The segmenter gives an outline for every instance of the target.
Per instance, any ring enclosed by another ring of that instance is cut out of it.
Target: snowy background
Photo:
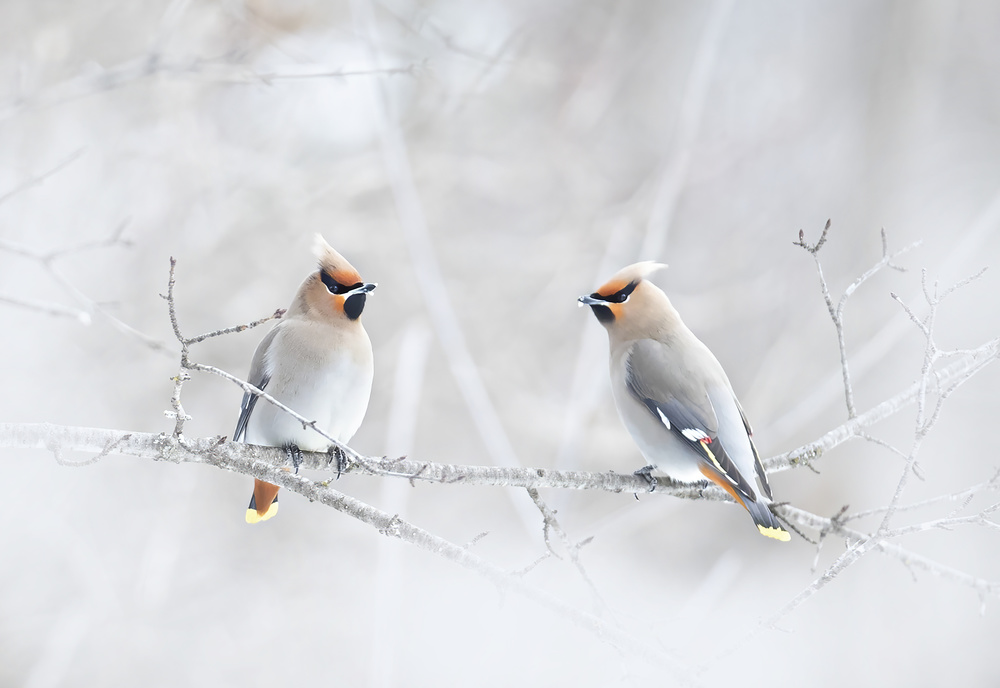
[[[163,299],[170,255],[177,259],[179,318],[188,336],[261,317],[285,306],[312,265],[311,236],[319,231],[378,287],[363,316],[375,350],[375,384],[366,420],[351,444],[359,451],[445,462],[632,471],[643,461],[618,420],[608,391],[605,332],[574,300],[638,258],[670,263],[656,280],[726,368],[767,457],[809,442],[846,419],[836,341],[810,255],[792,245],[802,228],[811,242],[833,218],[823,266],[835,296],[881,257],[880,228],[894,250],[922,241],[898,261],[910,272],[883,271],[856,293],[845,310],[858,410],[865,411],[919,377],[924,341],[889,292],[924,314],[919,271],[947,286],[989,265],[993,269],[945,303],[937,318],[940,345],[971,349],[1000,332],[1000,5],[989,2],[382,2],[182,0],[139,3],[8,0],[0,4],[0,349],[3,370],[0,420],[164,432],[177,359]],[[74,469],[40,451],[2,449],[5,496],[0,502],[0,686],[106,685],[595,686],[672,684],[670,672],[610,646],[561,618],[467,571],[285,492],[280,517],[255,528],[242,522],[251,479],[199,465],[175,465],[114,456]],[[648,496],[542,491],[573,540],[593,539],[580,556],[604,603],[598,604],[571,564],[549,557],[524,578],[679,658],[705,684],[840,686],[860,675],[871,685],[996,685],[999,601],[873,552],[772,628],[760,626],[812,582],[844,549],[841,541],[776,543],[758,536],[745,512],[731,505]],[[540,517],[522,491],[344,476],[336,487],[459,544],[470,543],[475,553],[513,572],[545,554]],[[994,446],[1000,366],[993,365],[956,392],[919,454],[924,481],[911,481],[905,504],[988,482],[1000,465]],[[902,470],[901,457],[875,444],[854,440],[806,468],[773,476],[775,498],[826,516],[888,505]],[[1000,580],[1000,542],[994,529],[963,528],[919,534],[898,543],[947,566],[992,581]],[[228,382],[201,375],[185,387],[189,436],[232,434],[242,392]],[[263,329],[199,344],[192,358],[243,376]],[[913,407],[871,431],[907,452],[913,439]],[[947,515],[960,503],[900,516],[901,524]]]

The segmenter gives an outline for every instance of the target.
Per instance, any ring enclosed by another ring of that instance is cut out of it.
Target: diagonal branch
[[[340,510],[423,548],[430,548],[436,537],[407,525],[398,519],[330,489],[329,481],[316,483],[290,472],[286,466],[288,458],[282,449],[229,442],[223,437],[180,440],[170,435],[62,426],[45,423],[31,424],[0,424],[0,446],[48,450],[59,456],[67,450],[132,456],[161,461],[204,463],[268,481]],[[411,461],[366,458],[364,463],[349,463],[346,471],[365,473],[387,467],[402,469],[392,472],[374,472],[370,474],[422,479],[438,482],[534,488],[593,489],[614,492],[634,492],[646,484],[642,478],[629,474],[572,472],[527,468],[456,466]],[[1000,597],[1000,583],[973,576],[913,552],[888,541],[888,536],[876,537],[847,527],[840,518],[826,518],[787,504],[775,505],[775,511],[790,522],[820,532],[821,538],[833,534],[845,537],[853,544],[870,543],[839,562],[845,567],[873,548],[911,567],[976,590],[982,594]],[[657,488],[655,493],[695,499],[729,499],[719,488],[694,485]],[[326,453],[303,452],[302,468],[334,470]],[[461,553],[446,547],[443,556],[466,566],[472,561],[468,549],[453,544]],[[584,615],[579,619],[597,633],[592,616]],[[929,527],[963,524],[964,519],[947,523],[929,522]],[[601,632],[614,638],[619,631],[601,626]],[[495,566],[485,574],[493,581],[497,576]],[[796,603],[795,607],[816,592],[818,588]],[[992,507],[979,514],[983,518],[992,511]],[[912,532],[909,528],[900,530],[898,534]],[[347,449],[349,459],[357,453]]]
[[[877,405],[867,412],[844,423],[813,442],[786,453],[767,459],[763,463],[769,473],[783,471],[811,461],[824,453],[848,440],[858,437],[862,430],[875,424],[893,415],[916,401],[920,393],[921,381],[914,383],[893,397]],[[938,371],[937,378],[943,386],[963,382],[986,366],[1000,358],[1000,339],[994,339],[971,351],[958,360]]]
[[[54,316],[72,318],[84,325],[89,325],[91,321],[90,313],[71,306],[65,306],[58,303],[32,299],[27,299],[0,294],[0,302],[10,305]]]
[[[813,256],[820,282],[821,290],[828,312],[835,327],[837,335],[845,397],[849,418],[853,419],[857,416],[849,369],[845,333],[843,313],[848,300],[859,287],[886,266],[902,271],[903,269],[893,263],[895,259],[919,245],[917,241],[890,255],[885,229],[881,229],[882,251],[882,258],[847,287],[835,306],[822,268],[819,253],[826,243],[832,220],[828,219],[818,241],[812,246],[805,241],[803,230],[799,230],[799,240],[793,244],[802,248]]]
[[[84,242],[78,245],[49,251],[42,251],[0,239],[0,250],[27,258],[37,262],[68,292],[81,304],[81,308],[66,307],[55,304],[20,300],[9,297],[2,300],[15,305],[30,307],[39,311],[57,315],[73,315],[84,324],[89,325],[94,314],[102,315],[118,330],[139,340],[154,351],[170,355],[168,347],[158,340],[143,333],[124,322],[111,313],[102,305],[85,294],[78,288],[57,269],[56,262],[60,259],[94,249],[119,246],[124,247],[130,246],[130,242],[122,236],[128,224],[127,219],[106,239]]]
[[[776,508],[782,516],[793,519],[800,524],[817,530],[824,534],[835,534],[846,538],[852,543],[872,542],[871,547],[900,561],[912,569],[921,570],[936,576],[973,589],[983,594],[1000,597],[1000,581],[991,581],[967,574],[951,567],[939,563],[888,541],[884,538],[876,538],[857,530],[849,528],[838,519],[824,518],[789,505],[781,505]]]
[[[316,482],[283,467],[286,457],[282,449],[226,441],[224,437],[182,440],[168,435],[58,426],[42,423],[38,424],[0,424],[0,447],[45,449],[58,455],[67,450],[121,454],[166,461],[203,463],[277,484],[310,500],[324,504],[373,527],[386,536],[395,537],[477,573],[504,590],[517,593],[579,626],[611,645],[634,654],[683,678],[690,678],[688,670],[681,661],[647,642],[610,625],[596,616],[576,609],[548,593],[524,582],[523,578],[509,573],[462,547],[330,487],[329,481]],[[330,464],[326,454],[305,453],[303,467],[315,465],[318,460]]]

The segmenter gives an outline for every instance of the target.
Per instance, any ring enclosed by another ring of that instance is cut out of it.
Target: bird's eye
[[[335,294],[344,294],[364,285],[360,282],[347,286],[341,284],[331,277],[324,269],[320,271],[321,280],[327,288],[330,293]]]
[[[601,299],[610,303],[622,303],[626,301],[638,285],[638,281],[633,281],[625,287],[614,293],[608,296],[603,296],[596,293],[591,296]]]

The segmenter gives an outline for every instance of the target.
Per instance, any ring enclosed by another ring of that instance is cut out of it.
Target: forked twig
[[[813,256],[820,282],[823,297],[836,330],[837,334],[846,404],[849,418],[853,419],[857,414],[855,409],[853,389],[850,376],[844,326],[843,312],[848,300],[859,287],[886,266],[899,271],[906,271],[892,262],[921,243],[915,242],[894,253],[889,252],[887,237],[884,227],[881,231],[882,249],[882,258],[846,288],[835,306],[822,268],[819,253],[826,243],[832,220],[828,219],[820,236],[816,243],[811,245],[806,242],[803,229],[799,231],[799,240],[793,244],[802,248]]]

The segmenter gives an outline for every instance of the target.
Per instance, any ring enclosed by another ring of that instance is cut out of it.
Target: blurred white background
[[[727,369],[766,457],[809,442],[846,419],[835,338],[810,255],[792,245],[801,227],[812,242],[833,218],[823,265],[835,296],[881,256],[879,229],[885,226],[892,249],[923,241],[898,261],[912,270],[881,273],[856,293],[845,310],[858,409],[862,412],[918,379],[924,342],[889,294],[897,293],[923,315],[920,269],[946,286],[989,265],[994,269],[946,302],[936,323],[942,347],[975,347],[1000,331],[1000,4],[982,1],[776,2],[322,2],[310,0],[181,0],[140,3],[7,0],[0,4],[0,355],[4,362],[0,419],[163,432],[177,360],[116,327],[101,310],[174,349],[164,302],[169,256],[177,257],[179,319],[187,335],[246,322],[285,306],[312,265],[311,235],[321,231],[377,288],[363,317],[375,349],[376,379],[367,418],[351,445],[364,454],[402,453],[437,462],[488,464],[513,455],[523,466],[632,471],[643,461],[616,417],[607,386],[605,332],[575,301],[623,265],[644,258],[670,263],[656,280]],[[251,480],[204,466],[161,464],[115,455],[83,468],[62,467],[43,451],[0,450],[7,488],[0,504],[0,686],[263,686],[332,683],[348,686],[671,685],[672,675],[461,569],[327,509],[284,492],[280,517],[254,528],[242,522]],[[840,541],[775,543],[758,536],[741,508],[662,497],[542,491],[575,541],[594,536],[580,555],[607,606],[596,613],[699,670],[703,685],[892,685],[996,685],[1000,608],[996,599],[872,552],[771,630],[758,626],[812,582],[843,550]],[[517,491],[344,476],[337,487],[461,545],[488,531],[472,551],[510,571],[525,568],[545,553],[540,522],[527,528],[519,510],[531,502]],[[925,481],[911,481],[904,503],[956,492],[991,479],[1000,463],[993,445],[1000,369],[993,365],[956,392],[919,455]],[[887,505],[904,465],[897,454],[857,440],[803,469],[773,476],[774,497],[822,515]],[[973,576],[1000,580],[1000,549],[995,530],[965,528],[910,536],[898,544]],[[190,436],[232,434],[242,392],[224,381],[199,375],[184,388]],[[590,593],[570,563],[548,558],[524,577],[583,610],[595,611]],[[199,344],[192,358],[244,376],[263,329]],[[907,452],[913,437],[913,407],[872,430]],[[11,247],[42,253],[108,239],[121,227],[127,243],[67,253],[45,264]],[[10,299],[53,303],[91,313],[91,325],[12,304]],[[506,440],[484,440],[478,424],[493,408]],[[899,517],[901,523],[946,516],[958,503]]]

